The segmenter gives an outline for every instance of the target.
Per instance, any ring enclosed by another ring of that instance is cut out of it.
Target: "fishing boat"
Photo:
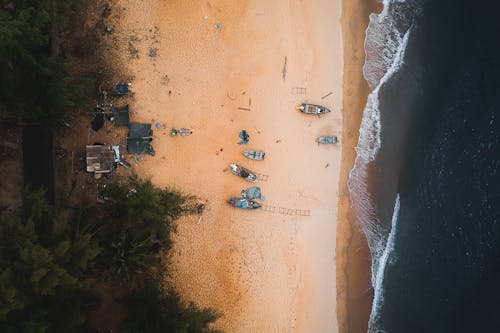
[[[250,210],[261,208],[261,206],[259,203],[249,200],[245,198],[240,198],[232,197],[228,202],[231,206],[237,208],[241,209]]]
[[[328,108],[321,106],[313,104],[302,103],[301,105],[297,106],[297,109],[301,111],[302,113],[307,114],[319,115],[324,114],[331,112]]]
[[[247,199],[249,200],[258,199],[264,201],[265,199],[266,198],[262,195],[260,187],[249,187],[251,188],[243,189],[241,192],[242,197]]]
[[[253,182],[257,182],[257,175],[253,172],[243,167],[233,163],[230,166],[232,173],[233,173],[243,178],[248,181]]]
[[[184,128],[178,129],[172,128],[170,132],[170,135],[173,136],[179,136],[177,135],[183,136],[187,136],[192,134],[192,131],[188,129]]]
[[[256,150],[245,150],[243,153],[247,158],[255,160],[264,160],[265,156],[265,152]]]
[[[334,144],[338,142],[338,140],[336,136],[321,136],[317,138],[316,141],[319,144]]]

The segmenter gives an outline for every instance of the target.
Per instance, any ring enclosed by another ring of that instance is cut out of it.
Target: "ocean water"
[[[384,0],[382,13],[371,15],[365,42],[366,57],[364,75],[372,90],[364,112],[357,151],[358,155],[349,180],[351,199],[361,228],[365,234],[372,256],[372,283],[374,290],[374,299],[369,322],[369,332],[500,332],[500,1],[426,0]]]

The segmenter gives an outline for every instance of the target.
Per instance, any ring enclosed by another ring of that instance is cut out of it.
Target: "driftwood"
[[[287,56],[285,56],[284,64],[283,67],[282,74],[283,82],[286,78],[287,70]]]
[[[333,94],[333,92],[329,92],[329,93],[325,95],[322,97],[320,98],[323,99],[324,99],[332,94]]]

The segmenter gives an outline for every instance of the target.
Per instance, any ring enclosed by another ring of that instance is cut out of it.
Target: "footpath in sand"
[[[241,1],[219,0],[202,1],[118,0],[113,9],[120,12],[120,22],[113,33],[125,64],[124,73],[131,75],[135,94],[130,106],[133,121],[153,123],[155,155],[132,165],[135,171],[160,186],[172,186],[207,200],[207,208],[200,223],[195,216],[180,220],[170,261],[168,282],[188,301],[218,309],[225,315],[215,325],[226,332],[337,332],[335,257],[339,174],[341,158],[340,145],[318,146],[315,141],[316,136],[332,134],[342,139],[342,53],[340,17],[340,1],[324,0],[311,1],[259,0]],[[267,199],[264,203],[275,208],[275,212],[261,210],[249,212],[231,208],[226,201],[251,184],[229,173],[227,164],[235,162],[268,177],[259,185]],[[294,109],[302,101],[322,104],[332,109],[332,113],[321,117],[304,115]],[[266,161],[250,161],[241,154],[244,149],[260,149],[266,151]],[[171,127],[192,129],[193,135],[185,137],[170,137],[169,131]],[[238,146],[238,132],[244,128],[250,133],[250,145]],[[285,209],[305,210],[309,216],[298,215]]]

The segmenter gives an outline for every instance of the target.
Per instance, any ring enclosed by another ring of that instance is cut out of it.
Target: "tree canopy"
[[[0,8],[0,74],[0,120],[11,118],[53,124],[61,120],[65,113],[77,103],[82,97],[83,83],[79,83],[68,75],[66,61],[58,55],[60,32],[65,29],[69,14],[80,4],[81,0],[19,0],[17,1],[3,2]]]
[[[164,292],[159,288],[157,284],[149,284],[135,290],[133,293],[125,298],[125,302],[128,312],[127,318],[122,326],[125,331],[129,333],[140,333],[144,332],[153,333],[161,333],[165,332],[176,333],[217,333],[218,331],[210,327],[210,324],[216,321],[221,315],[210,308],[199,309],[191,303],[186,306],[182,303],[179,296],[172,291]]]
[[[99,233],[102,245],[105,249],[101,258],[101,263],[110,270],[114,277],[123,280],[129,280],[137,273],[143,272],[157,261],[159,251],[168,251],[172,245],[171,234],[175,228],[175,220],[191,209],[189,203],[193,198],[174,190],[155,187],[149,180],[141,180],[134,175],[124,181],[108,184],[102,192],[106,205],[106,215]]]
[[[85,322],[85,316],[82,312],[80,300],[84,292],[81,280],[91,268],[94,260],[100,252],[97,242],[81,222],[81,216],[58,212],[48,204],[40,192],[25,192],[23,203],[20,213],[5,213],[0,218],[0,332],[73,332]]]

